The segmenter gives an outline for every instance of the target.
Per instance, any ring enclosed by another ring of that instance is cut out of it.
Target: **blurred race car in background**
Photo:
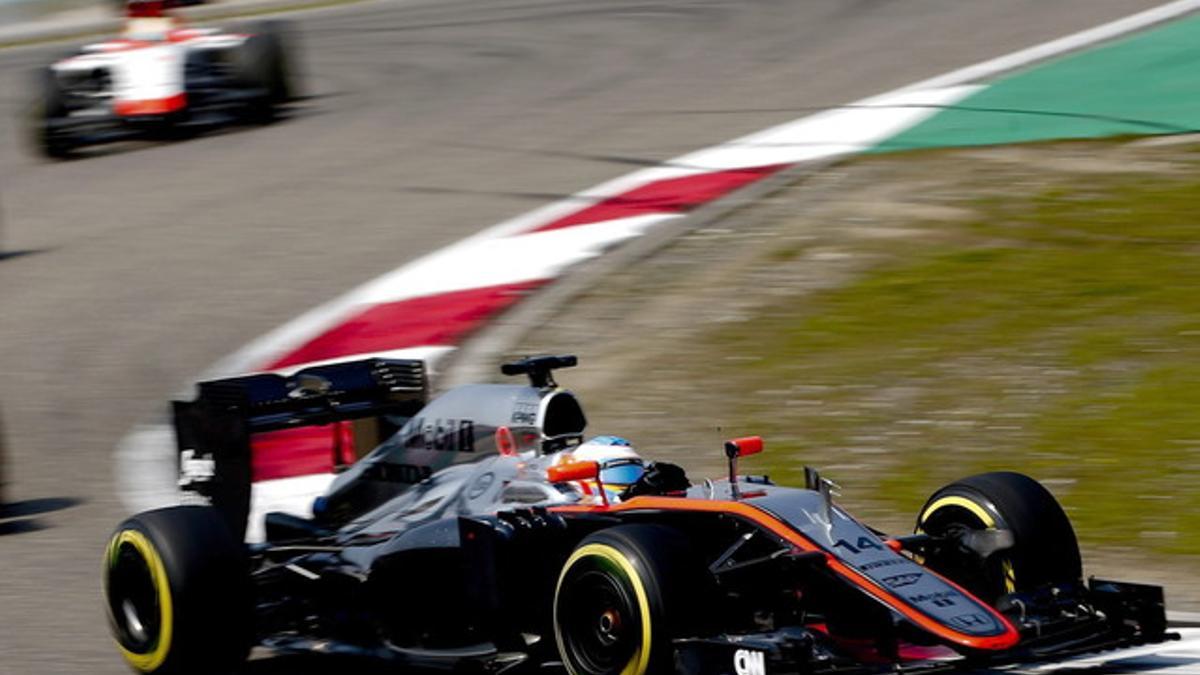
[[[171,7],[188,7],[206,4],[206,0],[171,0]],[[118,14],[124,15],[128,10],[128,0],[111,0],[113,7]]]
[[[551,668],[574,675],[725,675],[901,673],[1051,661],[1076,654],[1168,640],[1161,587],[1084,578],[1075,534],[1063,510],[1044,486],[1021,474],[997,471],[956,481],[936,491],[918,513],[916,534],[891,536],[868,527],[832,501],[832,483],[806,467],[803,487],[777,486],[765,476],[738,475],[738,458],[762,451],[762,439],[747,436],[724,444],[729,476],[693,485],[676,465],[650,462],[619,496],[608,497],[606,463],[578,460],[587,420],[576,397],[555,385],[552,370],[575,365],[575,357],[536,357],[503,366],[506,375],[528,375],[530,383],[465,385],[430,400],[422,362],[378,359],[312,367],[291,375],[261,374],[201,383],[196,400],[175,402],[176,434],[190,489],[208,502],[143,512],[119,524],[107,547],[103,584],[112,632],[128,664],[142,673],[220,673],[235,670],[254,644],[280,651],[346,654],[392,661],[398,666],[487,673]],[[338,476],[307,517],[267,513],[265,543],[242,544],[248,510],[252,434],[377,416],[397,432]]]
[[[265,123],[275,119],[278,108],[295,97],[297,72],[289,47],[290,33],[285,22],[262,21],[242,32],[228,33],[215,28],[190,28],[169,14],[175,0],[135,0],[129,3],[125,29],[117,39],[83,46],[78,52],[39,71],[35,79],[36,95],[30,130],[35,148],[46,156],[63,159],[82,146],[141,137],[168,138],[206,127],[240,121]]]

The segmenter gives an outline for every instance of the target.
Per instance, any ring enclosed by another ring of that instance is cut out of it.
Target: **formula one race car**
[[[135,0],[129,4],[129,17],[121,38],[83,46],[78,53],[39,71],[35,83],[37,95],[30,127],[35,148],[49,157],[62,158],[81,146],[142,137],[168,137],[211,126],[241,120],[262,123],[273,120],[279,107],[291,99],[296,90],[295,71],[289,52],[286,26],[278,21],[263,21],[247,33],[225,33],[213,28],[189,28],[164,13],[167,4],[162,0]]]
[[[555,386],[552,370],[576,364],[574,357],[537,357],[504,366],[505,374],[528,374],[531,383],[462,386],[425,404],[427,385],[421,362],[377,359],[309,368],[290,377],[266,374],[202,383],[196,400],[174,404],[178,444],[190,463],[210,462],[211,475],[190,485],[211,502],[143,512],[121,523],[107,546],[104,584],[113,634],[128,664],[143,673],[218,673],[235,669],[254,644],[285,652],[353,654],[413,667],[488,672],[552,667],[576,675],[832,673],[908,672],[1050,660],[1086,652],[1169,640],[1161,587],[1083,579],[1075,535],[1062,509],[1042,485],[1018,473],[987,473],[955,482],[935,492],[918,515],[916,535],[889,536],[864,525],[831,500],[831,483],[809,468],[804,487],[778,487],[766,478],[738,475],[738,458],[763,449],[755,436],[726,442],[729,477],[691,485],[678,466],[661,463],[577,461],[587,419],[574,395]],[[265,516],[266,542],[241,544],[247,513],[250,435],[263,431],[377,416],[400,429],[338,477],[307,518],[275,513]],[[604,485],[615,467],[629,486],[611,497]]]

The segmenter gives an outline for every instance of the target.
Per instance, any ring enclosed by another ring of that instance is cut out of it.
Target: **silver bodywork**
[[[485,384],[458,387],[433,400],[378,447],[337,477],[321,500],[329,511],[347,503],[344,512],[357,511],[343,531],[354,534],[401,530],[414,524],[448,516],[491,513],[508,508],[576,502],[580,495],[569,487],[548,484],[545,470],[555,461],[556,453],[581,443],[587,419],[574,395],[565,390],[517,385]],[[512,444],[500,447],[497,439],[510,438]]]

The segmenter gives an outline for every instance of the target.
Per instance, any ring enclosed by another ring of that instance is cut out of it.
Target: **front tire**
[[[695,612],[690,610],[690,598],[704,581],[688,552],[687,540],[677,531],[660,525],[619,525],[589,535],[576,548],[563,567],[555,590],[553,613],[555,639],[562,662],[570,675],[656,675],[673,671],[672,638],[680,636],[697,621]]]
[[[1075,533],[1065,512],[1050,492],[1033,478],[1015,472],[992,472],[968,477],[941,488],[928,499],[918,518],[917,531],[940,537],[959,531],[998,529],[1011,531],[1014,545],[984,558],[970,551],[949,548],[927,555],[924,562],[927,566],[962,585],[983,600],[994,603],[1000,596],[1015,592],[1029,592],[1045,586],[1078,583],[1082,577],[1081,558]]]
[[[34,83],[37,93],[30,116],[30,133],[32,144],[36,150],[46,157],[54,159],[68,159],[77,144],[68,132],[57,128],[67,119],[69,112],[66,96],[52,68],[45,68],[38,71],[34,79]]]
[[[288,44],[286,24],[275,21],[265,21],[251,28],[252,33],[234,54],[234,64],[235,80],[239,86],[258,94],[249,104],[248,113],[251,119],[261,122],[268,122],[274,119],[278,108],[293,99],[296,94],[296,78]]]
[[[216,510],[207,506],[177,506],[142,513],[125,520],[114,533],[106,549],[104,587],[111,631],[127,664],[137,672],[158,675],[212,675],[231,671],[246,658],[250,646],[252,613],[250,580],[244,546],[236,541]]]

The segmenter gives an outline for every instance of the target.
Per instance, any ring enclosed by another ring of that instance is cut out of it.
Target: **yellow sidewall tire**
[[[923,510],[919,520],[918,532],[922,532],[923,524],[941,510],[955,507],[964,509],[980,520],[986,529],[996,529],[996,520],[983,504],[964,496],[951,495],[939,498],[931,503]],[[1004,592],[1009,593],[1015,592],[1017,588],[1014,566],[1010,558],[1004,556],[999,558],[999,562],[1003,579]]]
[[[645,675],[648,670],[652,647],[652,618],[646,587],[635,565],[623,552],[612,546],[600,543],[590,543],[582,546],[575,550],[564,566],[556,585],[553,622],[556,642],[565,667],[571,675],[578,675],[566,655],[565,641],[559,626],[558,605],[557,600],[562,590],[563,583],[572,569],[582,562],[593,559],[615,566],[633,590],[637,603],[641,633],[639,646],[622,669],[620,675]]]
[[[118,527],[107,547],[104,575],[105,602],[118,649],[125,661],[137,672],[156,675],[216,675],[232,672],[244,661],[253,642],[254,598],[246,547],[236,539],[218,511],[210,506],[186,505],[148,511],[129,518]]]
[[[570,675],[661,675],[674,672],[674,639],[704,632],[709,622],[707,609],[696,599],[706,597],[712,578],[693,550],[692,541],[679,529],[658,524],[630,523],[604,528],[585,537],[564,563],[556,585],[553,601],[553,626],[559,654]],[[613,602],[595,613],[600,625],[593,628],[586,608],[594,606],[597,591]],[[608,581],[588,580],[590,574],[600,572]],[[617,630],[604,627],[605,621],[616,620]],[[616,612],[610,620],[608,610]]]
[[[146,535],[136,529],[122,529],[113,536],[107,548],[106,563],[108,567],[105,577],[107,582],[107,573],[115,564],[123,546],[131,546],[142,558],[146,564],[151,576],[151,582],[156,592],[159,614],[159,633],[151,649],[144,652],[133,651],[129,649],[118,640],[118,648],[129,665],[140,672],[152,673],[161,667],[168,657],[172,645],[174,616],[173,598],[167,573],[160,554]],[[116,617],[109,616],[111,620],[116,621]]]
[[[938,535],[952,522],[974,529],[1002,529],[1011,531],[1014,539],[1013,546],[979,563],[984,578],[974,573],[973,583],[963,583],[988,601],[1007,593],[1031,591],[1049,584],[1071,584],[1081,582],[1082,568],[1077,541],[1068,518],[1052,494],[1034,479],[1014,472],[993,472],[968,477],[945,486],[933,494],[922,509],[917,522],[917,531]],[[936,570],[939,565],[935,555],[925,558]]]

